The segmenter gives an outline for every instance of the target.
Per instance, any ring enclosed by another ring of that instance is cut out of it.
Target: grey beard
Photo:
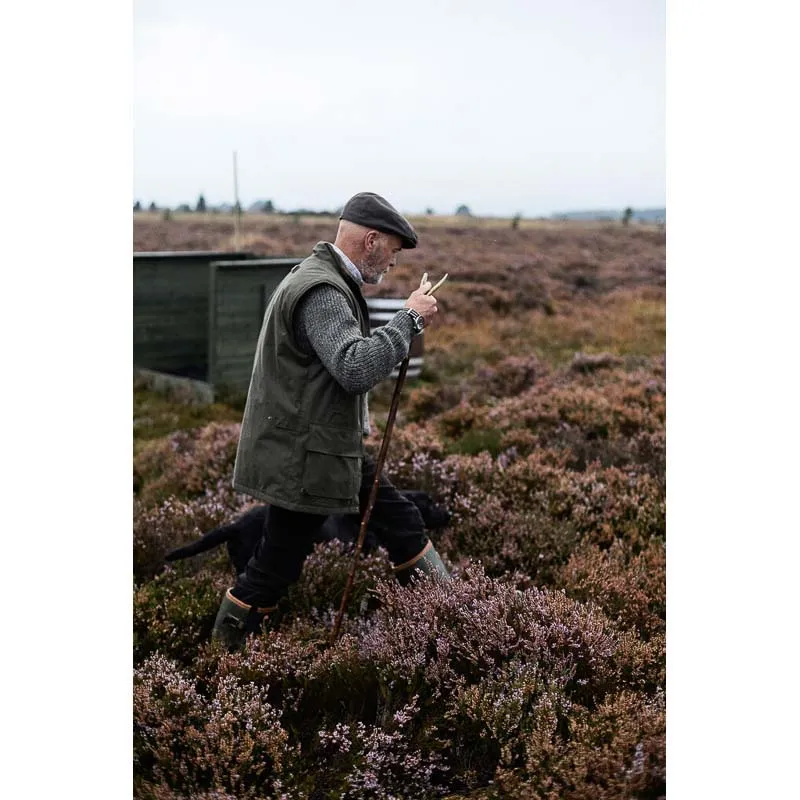
[[[365,260],[358,264],[357,266],[364,282],[372,285],[376,285],[380,283],[384,276],[384,272],[374,276],[373,269],[366,258]]]

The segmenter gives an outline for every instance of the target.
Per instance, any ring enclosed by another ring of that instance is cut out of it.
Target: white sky
[[[665,0],[412,0],[393,4],[362,0],[285,2],[231,2],[134,0],[134,199],[163,205],[194,204],[200,192],[213,204],[233,201],[232,152],[238,153],[240,199],[245,206],[257,199],[271,199],[280,208],[334,209],[357,191],[376,191],[403,211],[451,213],[463,202],[476,214],[546,215],[561,210],[665,206]]]

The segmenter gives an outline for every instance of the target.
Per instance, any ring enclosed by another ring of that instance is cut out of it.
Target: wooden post
[[[241,219],[241,208],[239,200],[238,189],[237,156],[236,150],[233,153],[233,166],[234,188],[235,201],[234,210],[234,248],[237,253],[240,249]]]

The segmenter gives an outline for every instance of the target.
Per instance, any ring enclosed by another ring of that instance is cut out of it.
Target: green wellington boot
[[[413,576],[426,575],[436,575],[445,580],[450,580],[450,574],[430,540],[420,553],[408,561],[393,568],[395,576],[402,586],[406,586],[410,583]]]
[[[411,582],[412,576],[436,574],[443,580],[450,580],[451,576],[431,542],[429,541],[420,553],[408,561],[392,568],[395,576],[401,585],[406,586]],[[360,613],[364,615],[381,607],[381,602],[374,589],[368,589],[361,602]]]
[[[231,651],[239,649],[243,646],[247,636],[260,630],[265,619],[276,610],[277,606],[269,608],[256,608],[238,600],[227,590],[219,609],[211,635],[212,640],[219,641]]]

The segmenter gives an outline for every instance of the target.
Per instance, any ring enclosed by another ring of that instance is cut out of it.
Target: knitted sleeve
[[[312,289],[303,297],[295,313],[294,326],[295,337],[301,349],[316,353],[330,373],[345,390],[353,394],[364,394],[390,375],[395,367],[408,353],[413,333],[412,319],[402,310],[367,338],[363,337],[359,325],[344,296],[332,286],[324,284]]]

